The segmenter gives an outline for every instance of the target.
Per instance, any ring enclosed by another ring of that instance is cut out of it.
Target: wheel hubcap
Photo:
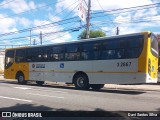
[[[84,85],[84,78],[83,77],[79,77],[77,80],[77,85],[81,87],[85,86]]]
[[[23,76],[19,76],[19,81],[22,82],[23,82]]]

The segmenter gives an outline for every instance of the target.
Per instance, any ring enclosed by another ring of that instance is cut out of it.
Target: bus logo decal
[[[36,68],[45,68],[45,64],[36,64]]]
[[[60,63],[60,68],[64,68],[64,63]]]
[[[32,64],[32,68],[35,68],[35,64]]]

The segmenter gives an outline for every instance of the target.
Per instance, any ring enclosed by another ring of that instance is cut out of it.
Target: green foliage
[[[99,30],[90,30],[90,38],[103,37],[107,36],[106,35],[103,31]],[[86,30],[84,30],[78,37],[78,39],[86,39]]]

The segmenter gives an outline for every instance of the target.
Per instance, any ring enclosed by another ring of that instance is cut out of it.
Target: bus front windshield
[[[154,56],[158,58],[158,41],[155,35],[152,33],[151,38],[151,52]]]
[[[8,68],[13,64],[14,60],[14,50],[8,50],[10,51],[6,51],[5,56],[5,68],[7,69]]]

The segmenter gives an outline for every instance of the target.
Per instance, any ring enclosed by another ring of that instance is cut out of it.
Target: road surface
[[[19,85],[18,86],[17,81],[0,81],[0,111],[106,111],[110,112],[121,111],[155,111],[159,112],[160,110],[160,91],[147,91],[119,89],[110,89],[105,88],[100,91],[96,91],[88,90],[90,91],[75,90],[74,87],[70,86],[48,85],[41,86],[37,86],[37,85],[32,83],[28,85]]]

